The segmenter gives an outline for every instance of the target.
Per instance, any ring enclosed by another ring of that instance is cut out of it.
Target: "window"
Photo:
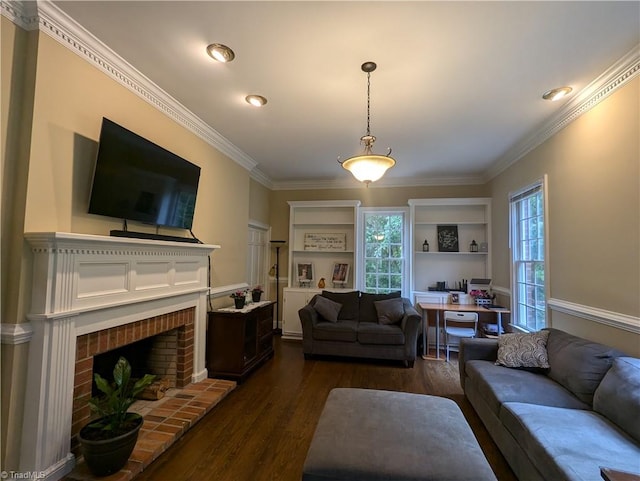
[[[405,210],[381,211],[363,209],[361,219],[363,223],[363,250],[363,278],[360,283],[363,291],[370,293],[387,293],[395,291],[404,291],[404,282],[406,270],[405,252],[407,252],[405,244],[407,238],[405,221],[406,215]]]
[[[537,331],[546,326],[546,277],[545,248],[546,244],[544,180],[524,189],[517,193],[510,196],[510,213],[512,268],[512,324],[526,331]]]

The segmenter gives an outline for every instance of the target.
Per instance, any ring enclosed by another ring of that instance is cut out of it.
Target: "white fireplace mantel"
[[[78,336],[195,306],[193,383],[206,378],[208,373],[205,366],[206,312],[208,289],[208,255],[220,246],[190,243],[159,241],[55,232],[51,233],[28,233],[24,236],[33,249],[33,269],[31,307],[28,316],[33,333],[30,339],[25,408],[22,436],[20,470],[43,472],[47,480],[59,480],[73,468],[75,460],[70,448],[76,342]]]

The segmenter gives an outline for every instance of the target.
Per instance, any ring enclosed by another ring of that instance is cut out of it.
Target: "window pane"
[[[514,285],[512,290],[513,300],[513,323],[527,330],[539,330],[546,325],[546,315],[544,247],[544,201],[541,187],[537,190],[533,189],[530,194],[511,202],[511,221],[513,240],[512,263],[514,275]]]
[[[404,251],[403,247],[404,237],[404,213],[374,213],[364,212],[364,225],[365,229],[364,236],[365,243],[364,250],[365,272],[364,285],[366,292],[377,293],[385,293],[394,290],[402,289],[404,264]]]

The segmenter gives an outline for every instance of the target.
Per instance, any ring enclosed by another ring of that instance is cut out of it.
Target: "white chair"
[[[473,338],[476,336],[478,319],[478,313],[473,312],[444,311],[444,325],[446,349],[446,360],[449,361],[449,353],[451,349],[458,350],[455,346],[450,345],[451,340],[450,337],[463,338]]]

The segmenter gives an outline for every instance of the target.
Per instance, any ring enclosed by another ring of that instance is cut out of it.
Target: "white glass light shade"
[[[221,44],[215,43],[207,46],[206,50],[211,57],[218,61],[222,63],[226,63],[231,61],[235,58],[235,54],[228,46]]]
[[[253,106],[257,107],[261,107],[265,105],[267,103],[267,99],[264,96],[252,94],[245,97],[246,102]]]
[[[395,160],[388,156],[369,154],[349,158],[342,162],[342,167],[351,172],[356,179],[367,184],[379,180],[387,170],[395,165]]]
[[[548,91],[543,94],[542,98],[546,100],[556,101],[566,96],[572,91],[571,87],[565,86],[567,87],[562,87],[553,89]]]

